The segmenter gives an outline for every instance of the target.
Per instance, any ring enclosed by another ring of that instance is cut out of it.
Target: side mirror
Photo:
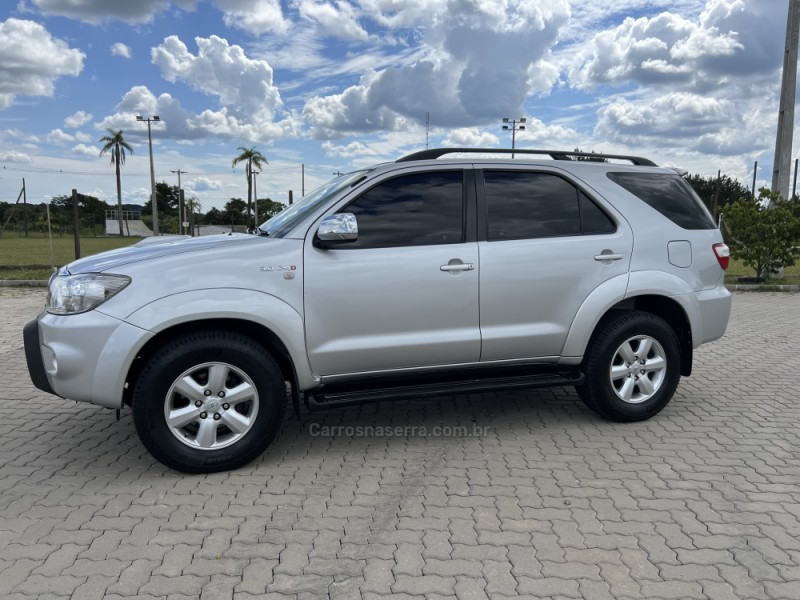
[[[315,247],[326,249],[344,243],[352,242],[358,240],[358,226],[356,218],[352,213],[340,213],[327,216],[320,223],[313,241]]]

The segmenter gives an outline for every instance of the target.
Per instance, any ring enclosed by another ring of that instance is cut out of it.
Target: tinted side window
[[[484,171],[486,201],[488,213],[488,239],[492,241],[537,238],[581,234],[577,189],[566,180],[552,174],[514,171]]]
[[[582,192],[579,191],[579,197],[581,224],[583,234],[594,234],[613,233],[616,229],[615,223],[590,199]]]
[[[688,183],[678,174],[642,173],[609,173],[607,177],[640,199],[676,224],[686,229],[715,229],[716,225]]]
[[[340,245],[340,249],[394,247],[461,243],[464,239],[463,232],[464,196],[462,171],[420,173],[397,177],[380,183],[366,192],[339,212],[353,212],[358,222],[359,234],[357,242]]]

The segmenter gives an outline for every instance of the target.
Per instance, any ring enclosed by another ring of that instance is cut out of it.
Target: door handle
[[[611,262],[621,260],[624,258],[624,255],[614,253],[608,250],[604,250],[601,254],[594,256],[595,261],[603,262],[605,264],[611,264]]]
[[[448,272],[467,271],[475,269],[475,265],[470,263],[462,263],[460,264],[449,264],[440,266],[440,271]]]

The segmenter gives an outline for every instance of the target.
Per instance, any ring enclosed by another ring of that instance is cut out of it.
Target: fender
[[[588,296],[578,310],[571,326],[562,350],[562,358],[559,362],[563,364],[578,364],[582,359],[591,336],[600,320],[610,308],[624,299],[628,285],[629,273],[624,273],[605,281]]]
[[[163,297],[140,308],[128,316],[125,321],[138,327],[145,328],[156,334],[176,325],[189,322],[194,323],[209,319],[229,318],[253,322],[265,327],[274,333],[287,348],[296,372],[300,389],[307,389],[318,384],[318,378],[312,373],[306,353],[304,323],[302,316],[287,303],[272,295],[252,289],[222,288],[209,288],[189,291]],[[131,366],[128,362],[125,371]],[[141,349],[142,343],[136,350]]]

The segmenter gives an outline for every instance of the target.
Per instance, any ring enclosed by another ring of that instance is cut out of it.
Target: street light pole
[[[183,171],[179,169],[177,170],[171,170],[170,172],[178,175],[178,185],[179,207],[179,232],[182,236],[184,233],[184,201],[181,184],[181,174],[187,174],[188,172]]]
[[[153,155],[151,129],[151,122],[160,122],[160,117],[156,115],[146,118],[141,115],[137,115],[136,119],[140,122],[147,122],[148,130],[149,153],[150,161],[151,189],[152,218],[153,234],[155,236],[159,235],[159,230],[157,206],[157,200],[155,186]]]
[[[515,136],[517,131],[521,131],[525,130],[526,117],[524,117],[517,119],[503,118],[502,121],[503,124],[502,127],[503,130],[510,130],[512,133],[512,159],[514,158],[515,142]]]

